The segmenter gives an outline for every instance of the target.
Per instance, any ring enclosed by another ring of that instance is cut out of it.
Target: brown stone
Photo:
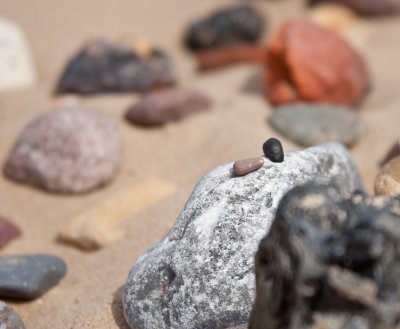
[[[254,157],[256,158],[252,158],[240,160],[236,161],[233,165],[234,172],[236,176],[244,176],[252,172],[256,171],[262,167],[264,163],[264,159],[260,157]]]
[[[238,45],[232,45],[205,51],[199,53],[197,57],[198,66],[198,70],[203,71],[216,69],[240,63],[253,63],[260,64],[263,62],[265,55],[265,48],[258,46],[246,44],[240,44]]]
[[[145,96],[127,110],[126,115],[127,120],[138,125],[149,126],[156,126],[164,124],[170,121],[175,121],[180,120],[189,115],[195,113],[202,111],[207,110],[211,107],[211,101],[208,96],[200,92],[191,90],[171,89],[166,89]]]
[[[268,98],[273,105],[277,105],[302,101],[321,103],[330,103],[342,105],[357,105],[365,95],[370,86],[369,74],[363,58],[354,50],[338,35],[333,31],[304,20],[293,20],[284,24],[278,33],[269,43],[267,47],[265,89]]]
[[[360,14],[367,15],[392,15],[400,13],[400,0],[308,0],[311,5],[322,3],[330,2],[343,4],[351,8]]]
[[[4,247],[13,240],[21,236],[21,232],[19,228],[9,221],[1,217],[0,218],[0,248]]]
[[[381,172],[378,175],[375,182],[375,193],[378,195],[396,196],[400,194],[400,155],[390,161],[383,167]]]

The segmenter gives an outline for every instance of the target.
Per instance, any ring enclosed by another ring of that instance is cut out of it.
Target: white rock
[[[255,288],[255,280],[253,259],[259,242],[271,225],[280,199],[294,186],[309,181],[332,182],[338,185],[345,193],[361,187],[359,177],[351,156],[341,144],[331,143],[297,152],[287,153],[283,163],[273,163],[266,159],[264,165],[257,171],[242,177],[233,176],[232,164],[228,164],[215,169],[205,176],[198,184],[168,235],[139,258],[130,273],[126,283],[123,298],[125,317],[131,327],[137,329],[195,329],[206,328],[219,329],[246,323],[254,300]]]
[[[35,84],[37,80],[31,53],[24,34],[18,26],[10,21],[0,16],[0,91],[5,91],[29,87]]]

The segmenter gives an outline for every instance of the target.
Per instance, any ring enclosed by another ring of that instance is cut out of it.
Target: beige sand
[[[144,37],[165,48],[173,55],[181,85],[195,87],[212,95],[215,100],[214,110],[162,128],[147,130],[133,127],[123,121],[122,116],[125,109],[137,96],[133,95],[92,97],[83,99],[83,103],[106,113],[120,121],[125,146],[124,165],[117,179],[109,186],[96,192],[76,197],[64,197],[47,194],[0,178],[0,213],[18,223],[24,231],[24,237],[3,250],[1,254],[20,254],[38,252],[49,252],[60,256],[68,263],[69,271],[65,279],[41,299],[28,303],[11,303],[27,323],[27,329],[110,329],[125,328],[121,314],[120,290],[135,259],[153,243],[164,236],[174,221],[196,182],[206,171],[222,163],[260,155],[262,142],[275,134],[265,121],[272,110],[259,93],[260,72],[257,67],[244,65],[205,75],[196,75],[193,58],[180,47],[180,38],[186,23],[199,14],[217,6],[234,2],[225,0],[113,0],[70,0],[66,1],[40,0],[2,0],[0,4],[1,14],[16,21],[25,29],[37,60],[41,84],[34,89],[0,95],[0,162],[4,161],[6,155],[19,131],[31,119],[55,102],[50,93],[67,58],[88,38],[98,36]],[[364,43],[366,56],[370,62],[375,84],[374,89],[361,112],[368,126],[368,132],[353,151],[368,190],[372,191],[378,163],[399,136],[397,126],[400,121],[400,101],[398,63],[400,19],[373,20],[369,24],[369,39]],[[155,205],[143,210],[123,224],[127,231],[126,236],[118,243],[94,253],[87,253],[56,242],[57,235],[70,219],[132,185],[153,178],[163,178],[177,185],[177,191]],[[285,18],[303,15],[300,0],[254,1],[271,19],[271,30],[275,30],[278,24]],[[295,145],[282,138],[286,150],[296,149]]]

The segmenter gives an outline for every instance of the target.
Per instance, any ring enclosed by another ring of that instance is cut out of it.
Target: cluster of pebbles
[[[362,189],[356,169],[348,151],[338,144],[327,144],[300,152],[284,154],[281,141],[271,137],[263,145],[264,156],[240,160],[217,169],[205,176],[196,188],[169,235],[143,255],[133,267],[124,289],[123,301],[126,319],[133,328],[207,328],[220,329],[249,321],[250,329],[350,329],[395,328],[400,326],[399,245],[400,146],[396,144],[383,162],[375,186],[376,194],[395,198],[371,197],[355,189]],[[317,23],[301,19],[286,21],[266,45],[259,45],[268,24],[262,15],[252,6],[240,4],[220,9],[189,24],[183,42],[196,58],[199,71],[208,71],[243,62],[259,65],[264,73],[263,93],[274,109],[268,121],[278,133],[300,145],[312,146],[333,140],[352,147],[367,130],[356,110],[370,91],[372,83],[367,64],[362,54],[326,22]],[[98,111],[78,106],[60,107],[39,116],[26,126],[11,149],[3,167],[4,174],[14,181],[33,186],[51,193],[72,194],[85,193],[108,184],[115,178],[121,166],[123,148],[117,122]],[[137,126],[157,127],[212,108],[212,98],[200,91],[177,87],[172,61],[165,51],[142,43],[134,45],[97,39],[90,41],[70,59],[55,89],[56,94],[76,93],[83,95],[116,92],[136,92],[145,93],[125,111],[125,119]],[[138,211],[175,191],[176,186],[163,180],[129,188],[119,196],[73,219],[60,235],[62,241],[74,244],[85,250],[97,250],[121,238],[124,233],[118,226],[121,221],[111,210],[117,205],[125,216]],[[0,256],[0,299],[36,300],[60,282],[68,270],[62,258],[50,255]],[[361,15],[393,14],[400,11],[399,0],[309,0],[310,6],[327,2],[344,4]],[[0,329],[24,329],[24,323],[10,306],[0,301]],[[21,236],[23,232],[11,221],[0,217],[0,249]],[[143,200],[141,207],[131,207],[131,195]],[[254,266],[252,258],[262,234]],[[97,236],[99,222],[105,229]],[[227,276],[226,266],[236,271]],[[185,282],[193,283],[189,291]]]

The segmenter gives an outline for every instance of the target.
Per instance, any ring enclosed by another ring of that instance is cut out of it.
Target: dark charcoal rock
[[[338,3],[346,5],[354,10],[360,14],[367,15],[391,15],[396,14],[400,12],[400,0],[308,0],[311,5],[330,2]]]
[[[170,58],[166,53],[160,50],[153,50],[151,55],[147,58],[142,57],[132,48],[123,44],[112,43],[102,40],[95,40],[90,42],[71,59],[62,76],[55,93],[70,93],[89,94],[109,92],[121,92],[136,91],[141,92],[150,90],[173,84],[174,80]]]
[[[235,43],[246,42],[252,43],[257,41],[262,36],[264,28],[264,21],[261,15],[254,9],[247,5],[238,5],[231,7],[222,9],[215,12],[205,19],[194,22],[189,28],[186,35],[185,40],[187,47],[194,51],[226,45]]]
[[[257,296],[252,312],[249,329],[298,329],[313,328],[348,329],[352,328],[369,329],[393,329],[400,325],[400,231],[400,201],[396,199],[369,196],[362,193],[356,193],[350,197],[344,197],[337,188],[312,183],[294,188],[282,200],[278,208],[275,220],[268,235],[261,241],[256,257],[256,274]]]
[[[59,257],[47,255],[30,255],[26,256],[16,256],[0,257],[0,297],[4,298],[30,300],[40,297],[59,282],[63,278],[67,271],[67,267],[64,261]]]
[[[0,302],[0,328],[3,329],[25,329],[25,326],[23,322],[17,313],[9,306],[5,303],[1,301]]]
[[[389,150],[386,154],[384,158],[379,162],[380,167],[382,167],[384,166],[389,162],[400,155],[400,141],[396,141]]]
[[[139,258],[133,267],[125,284],[123,300],[125,317],[131,328],[144,329],[154,328],[161,329],[197,329],[204,328],[220,329],[246,323],[254,300],[255,287],[253,258],[260,240],[270,225],[281,197],[294,186],[309,181],[336,181],[345,191],[351,191],[360,186],[358,175],[351,156],[345,148],[339,144],[327,144],[305,150],[286,154],[285,161],[278,164],[266,160],[260,169],[248,175],[238,177],[233,174],[232,163],[217,168],[209,173],[199,182],[168,235]]]
[[[1,217],[0,218],[0,248],[4,247],[13,240],[21,236],[21,230],[11,222],[8,220]]]
[[[265,155],[270,161],[275,162],[283,162],[284,158],[284,153],[283,148],[281,143],[278,139],[274,138],[269,138],[263,145],[263,150]]]
[[[349,146],[354,145],[366,129],[361,117],[349,108],[333,105],[313,104],[301,103],[278,107],[269,118],[269,122],[272,127],[284,136],[299,144],[306,146],[311,146],[320,144],[326,142],[340,142]]]
[[[140,99],[138,103],[129,108],[126,113],[126,119],[131,122],[139,125],[150,126],[155,126],[164,124],[170,121],[180,120],[186,116],[191,114],[209,109],[212,102],[208,96],[200,92],[188,90],[170,89],[152,93]]]
[[[99,112],[83,108],[70,108],[58,108],[40,116],[31,122],[21,134],[14,146],[3,168],[5,175],[14,180],[39,187],[51,192],[62,193],[79,193],[87,191],[108,183],[116,174],[120,166],[122,146],[117,125],[113,120]]]

